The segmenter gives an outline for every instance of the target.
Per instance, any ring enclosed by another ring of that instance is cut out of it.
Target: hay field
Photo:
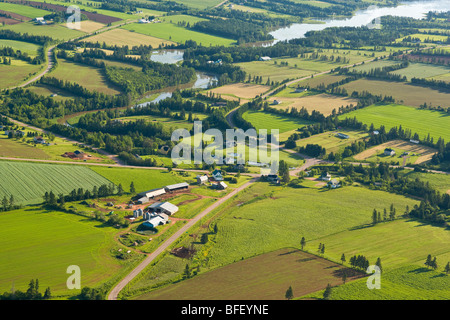
[[[342,97],[326,94],[319,94],[315,95],[297,98],[290,98],[284,97],[280,98],[276,97],[272,97],[268,98],[268,101],[272,102],[275,100],[281,100],[281,105],[272,105],[272,107],[276,107],[278,109],[282,109],[295,108],[300,110],[304,106],[311,114],[311,111],[315,110],[320,112],[326,116],[332,114],[333,109],[339,109],[339,107],[344,106],[344,107],[351,104],[356,105],[358,100],[350,98]]]
[[[124,46],[128,45],[129,47],[143,45],[150,45],[155,48],[166,45],[174,44],[174,42],[150,36],[142,34],[119,28],[86,38],[82,41],[93,43],[97,42],[102,43],[104,42],[110,45]]]
[[[209,91],[219,95],[248,99],[252,99],[259,95],[260,95],[270,90],[269,86],[251,84],[241,83],[237,83],[235,84],[227,85],[210,90]]]

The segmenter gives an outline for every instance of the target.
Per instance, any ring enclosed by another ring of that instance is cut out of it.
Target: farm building
[[[163,188],[156,188],[158,189],[154,189],[140,193],[137,195],[140,197],[154,198],[155,197],[166,193],[165,189]]]
[[[348,135],[341,133],[337,133],[336,136],[342,139],[349,139],[350,137]]]
[[[308,90],[307,88],[299,87],[297,87],[295,91],[295,93],[300,93],[307,92]]]
[[[415,144],[419,144],[420,142],[421,141],[411,139],[410,142]]]
[[[267,56],[262,56],[264,57],[260,57],[259,60],[260,61],[268,61],[272,60],[271,57]]]
[[[34,143],[44,144],[47,142],[42,138],[44,137],[39,136],[38,137],[34,137],[33,139]]]
[[[396,154],[394,150],[390,148],[386,148],[384,151],[384,155],[388,156],[392,156]]]
[[[339,181],[337,179],[333,179],[328,182],[328,187],[333,188],[331,189],[339,188],[341,186]]]
[[[204,175],[200,176],[199,174],[196,178],[197,179],[197,183],[200,184],[206,184],[204,183],[208,182],[208,176]]]
[[[222,181],[223,179],[222,173],[221,171],[216,169],[212,173],[212,177],[213,177],[215,181]]]
[[[143,210],[141,209],[136,209],[138,210],[134,210],[133,213],[133,217],[136,218],[143,216]]]
[[[327,172],[323,172],[320,177],[319,179],[325,181],[330,181],[331,179],[331,175]]]
[[[172,192],[182,190],[187,190],[189,188],[189,184],[186,182],[182,182],[177,184],[169,185],[164,188],[166,192]]]
[[[159,216],[154,216],[147,221],[143,223],[143,225],[149,227],[154,228],[160,225],[166,224],[165,223],[165,219]]]
[[[280,183],[280,177],[279,179],[278,175],[274,174],[270,175],[268,175],[267,178],[268,181],[271,182],[278,184]]]
[[[273,105],[278,105],[282,103],[282,101],[278,100],[274,100],[273,103]]]
[[[176,206],[168,202],[156,202],[149,206],[148,209],[150,213],[164,213],[168,215],[172,215],[178,212],[179,208]]]
[[[149,198],[147,197],[142,197],[138,199],[137,202],[139,204],[144,204],[149,202]]]
[[[228,187],[226,183],[222,181],[217,184],[217,189],[222,190],[224,190]]]

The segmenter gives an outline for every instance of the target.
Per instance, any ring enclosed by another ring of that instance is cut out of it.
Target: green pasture
[[[4,29],[8,29],[20,33],[27,33],[32,35],[45,36],[51,37],[52,39],[65,41],[83,36],[86,33],[76,30],[69,29],[62,25],[55,24],[43,25],[36,25],[31,22],[25,22],[27,23],[22,23],[3,27]]]
[[[306,146],[308,144],[316,144],[321,146],[325,148],[328,154],[332,152],[334,153],[343,152],[344,148],[350,145],[354,142],[368,137],[368,133],[350,130],[341,130],[333,132],[326,132],[318,135],[314,135],[308,138],[302,139],[296,141],[298,147]],[[337,133],[342,133],[348,135],[350,139],[344,139],[337,137]]]
[[[1,5],[1,10],[2,10],[14,13],[33,19],[37,17],[43,17],[50,14],[52,13],[49,11],[44,10],[25,5],[15,4],[7,2],[2,2]]]
[[[13,48],[15,50],[19,50],[23,53],[27,53],[30,56],[37,56],[38,52],[38,50],[40,46],[32,43],[29,43],[21,41],[12,40],[4,39],[0,39],[0,48],[7,47]]]

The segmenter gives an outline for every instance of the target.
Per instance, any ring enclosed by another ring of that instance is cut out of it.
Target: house
[[[8,135],[8,137],[10,133],[15,137],[23,137],[25,136],[25,132],[18,130],[5,130],[5,135]]]
[[[325,171],[326,172],[323,172],[319,178],[321,180],[326,181],[330,181],[331,179],[331,175],[329,173]]]
[[[384,155],[388,156],[392,156],[396,154],[394,150],[390,148],[386,148],[384,151]]]
[[[34,137],[33,139],[34,143],[44,144],[47,142],[42,138],[44,137],[39,136],[38,137]]]
[[[163,188],[156,188],[158,189],[154,189],[140,193],[137,195],[140,197],[154,198],[155,197],[166,193],[165,189]]]
[[[259,60],[260,61],[268,61],[273,60],[268,56],[262,56],[264,57],[260,57]]]
[[[55,94],[51,94],[50,97],[57,97],[59,95]]]
[[[379,131],[373,131],[373,135],[379,135]]]
[[[169,185],[164,188],[166,192],[172,192],[180,190],[185,190],[189,188],[189,184],[185,182],[181,182],[183,183],[173,184],[175,185]]]
[[[342,139],[349,139],[350,137],[348,135],[341,133],[337,133],[336,136]]]
[[[34,22],[40,23],[38,22],[44,21],[45,23],[45,19],[42,17],[36,17],[34,20]]]
[[[212,172],[212,176],[215,181],[222,181],[223,179],[222,173],[221,171],[216,169]]]
[[[144,24],[149,23],[151,22],[146,19],[140,19],[138,23],[140,24]]]
[[[222,181],[214,185],[214,189],[215,188],[219,190],[224,190],[228,187],[226,183]]]
[[[341,186],[339,181],[337,179],[333,179],[329,181],[327,185],[328,185],[328,187],[333,189],[338,188]]]
[[[278,100],[274,100],[272,104],[274,105],[278,105],[282,103],[282,101]]]
[[[74,153],[77,158],[83,158],[84,156],[84,152],[82,152],[78,150],[77,150],[75,151],[74,152]]]
[[[195,178],[197,179],[197,183],[201,185],[206,183],[208,180],[208,176],[205,175],[201,176],[199,175]]]

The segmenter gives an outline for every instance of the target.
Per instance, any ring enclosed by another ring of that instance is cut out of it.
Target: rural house
[[[39,136],[38,137],[34,137],[33,139],[34,143],[43,144],[47,143],[46,142],[43,138],[44,137]]]
[[[206,183],[207,181],[208,183],[208,176],[204,175],[200,176],[202,175],[199,175],[195,178],[197,179],[197,183],[201,185]]]
[[[327,185],[328,185],[328,187],[333,189],[338,188],[342,185],[340,183],[337,179],[333,179],[329,181]]]
[[[222,173],[221,171],[216,169],[212,172],[212,176],[215,181],[222,181],[223,179]]]
[[[337,133],[336,136],[342,139],[349,139],[350,137],[348,135],[341,133]]]
[[[330,181],[331,179],[331,175],[327,172],[323,172],[320,177],[319,179],[325,181]]]
[[[384,151],[384,155],[388,156],[392,156],[396,154],[396,152],[394,150],[390,148],[386,148]]]

